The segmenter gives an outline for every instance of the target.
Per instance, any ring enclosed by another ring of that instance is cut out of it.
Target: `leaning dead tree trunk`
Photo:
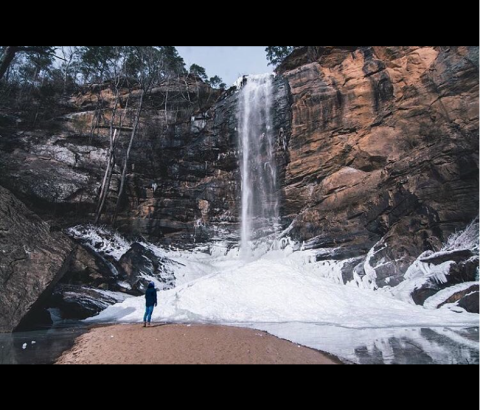
[[[142,91],[138,108],[135,117],[134,124],[124,161],[123,169],[121,178],[121,182],[119,191],[117,201],[115,212],[113,220],[113,224],[115,224],[117,219],[125,187],[126,176],[127,174],[129,162],[134,140],[136,136],[138,130],[140,119],[141,114],[143,109],[143,106],[145,91]]]
[[[100,120],[102,116],[102,107],[103,101],[100,93],[97,97],[97,101],[93,118],[92,117],[92,122],[90,132],[89,144],[91,144],[95,136],[96,130],[97,130],[100,123]]]
[[[105,175],[104,181],[102,185],[102,189],[99,206],[96,219],[95,224],[99,223],[106,201],[109,192],[115,166],[116,160],[115,153],[116,143],[118,139],[117,135],[117,131],[119,136],[123,128],[124,121],[127,115],[130,98],[130,94],[127,99],[123,114],[120,119],[120,122],[118,126],[115,130],[113,136],[113,151],[110,151],[111,161],[108,165],[108,171]]]
[[[115,165],[115,155],[114,153],[117,136],[117,130],[115,130],[112,140],[113,142],[113,148],[110,149],[107,165],[107,168],[105,173],[99,198],[99,203],[97,209],[96,215],[95,224],[99,223],[104,208],[110,185]]]
[[[110,124],[109,136],[110,144],[109,152],[107,162],[107,166],[102,184],[96,213],[95,224],[98,224],[102,215],[106,200],[109,190],[112,176],[115,165],[115,150],[118,130],[114,126],[119,103],[120,95],[120,91],[117,86],[115,101],[111,119]]]

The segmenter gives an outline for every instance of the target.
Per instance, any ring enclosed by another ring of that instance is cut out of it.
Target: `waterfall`
[[[250,76],[244,79],[240,93],[238,114],[239,130],[239,141],[241,156],[242,196],[241,213],[241,244],[242,254],[246,255],[250,252],[252,240],[270,235],[279,229],[279,208],[277,170],[277,166],[275,157],[276,147],[272,116],[273,102],[273,74],[267,74],[258,76]]]

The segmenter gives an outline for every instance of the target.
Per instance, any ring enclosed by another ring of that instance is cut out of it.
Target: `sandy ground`
[[[316,351],[277,338],[260,331],[239,328],[215,326],[155,325],[149,328],[144,328],[140,325],[118,325],[116,326],[96,328],[77,339],[75,346],[58,360],[57,364],[341,364],[338,360]]]

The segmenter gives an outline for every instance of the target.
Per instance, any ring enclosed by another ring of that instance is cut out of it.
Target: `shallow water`
[[[283,324],[253,324],[249,326],[257,329],[266,331],[276,336],[299,344],[335,355],[347,363],[364,364],[405,364],[409,365],[450,364],[479,365],[479,327],[463,328],[437,327],[433,328],[386,328],[354,329],[316,324],[290,323]]]
[[[449,328],[445,327],[427,328],[387,328],[353,329],[309,323],[277,323],[275,324],[254,324],[230,325],[262,330],[280,338],[336,356],[346,363],[365,364],[402,364],[413,365],[452,364],[479,365],[479,328]],[[8,334],[0,334],[0,364],[53,364],[66,351],[73,347],[75,339],[85,333],[90,327],[79,325],[72,327],[61,327],[31,332]]]
[[[29,332],[23,332],[11,334],[0,334],[0,365],[32,364],[36,365],[41,364],[54,364],[57,359],[67,350],[73,347],[75,339],[84,333],[89,329],[85,325],[73,325],[75,326],[59,327]]]

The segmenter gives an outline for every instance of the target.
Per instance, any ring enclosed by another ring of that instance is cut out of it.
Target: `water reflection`
[[[281,338],[337,356],[347,363],[364,364],[462,364],[479,365],[479,328],[393,328],[371,329],[352,329],[314,324],[286,323],[284,324],[254,324],[241,326],[262,330]],[[87,331],[88,327],[80,325],[73,327],[60,327],[32,332],[9,334],[0,334],[0,364],[53,364],[64,352],[72,347],[76,338]]]
[[[0,365],[26,364],[53,364],[61,355],[65,351],[72,347],[76,338],[87,331],[87,327],[80,325],[76,325],[73,327],[60,327],[30,332],[26,332],[10,334],[0,334]]]
[[[278,337],[306,346],[332,354],[347,362],[359,364],[466,364],[479,365],[479,328],[393,328],[371,329],[351,329],[324,325],[295,323],[293,324],[275,324],[251,325],[251,327],[266,331]]]

